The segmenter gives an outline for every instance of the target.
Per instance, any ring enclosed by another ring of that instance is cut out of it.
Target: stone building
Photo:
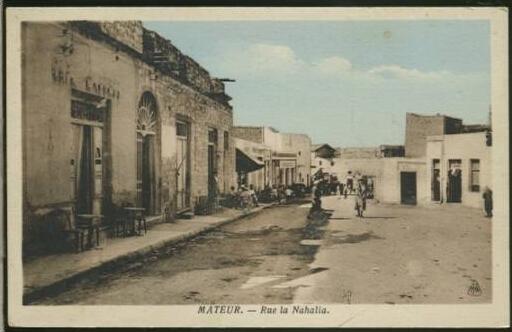
[[[482,193],[486,187],[491,188],[492,182],[491,170],[492,166],[491,153],[492,148],[486,131],[477,132],[432,136],[427,137],[427,150],[428,178],[431,185],[427,194],[430,201],[437,202],[460,203],[467,206],[483,208]]]
[[[269,185],[290,185],[294,183],[301,183],[309,185],[310,181],[309,170],[311,166],[311,162],[309,153],[311,144],[310,138],[306,134],[282,133],[272,127],[256,126],[235,126],[233,129],[233,136],[242,139],[265,145],[269,147],[271,151],[271,156],[270,160],[265,161],[264,170],[264,177]]]
[[[381,202],[408,204],[425,204],[446,202],[461,203],[468,206],[481,207],[482,203],[481,194],[483,188],[491,184],[491,150],[490,127],[486,125],[464,125],[462,120],[443,115],[422,115],[407,113],[406,122],[405,152],[403,146],[382,145],[376,148],[350,148],[338,149],[338,157],[334,160],[335,164],[333,171],[343,180],[349,170],[372,179],[375,198]]]
[[[335,166],[338,153],[336,149],[328,144],[324,143],[325,144],[313,144],[311,150],[311,176],[313,179],[326,178],[330,178],[331,175],[336,176]]]
[[[24,230],[27,240],[38,235],[42,225],[38,218],[49,210],[59,207],[74,207],[77,213],[93,213],[107,215],[117,206],[128,204],[144,207],[150,219],[172,218],[182,211],[193,210],[200,201],[204,202],[230,187],[235,181],[235,151],[230,132],[233,122],[232,108],[228,102],[230,98],[224,92],[223,82],[210,76],[204,68],[175,48],[171,42],[144,28],[140,21],[112,22],[74,21],[70,22],[24,23],[22,27],[22,110],[23,118]]]
[[[439,114],[433,115],[422,115],[411,113],[406,113],[405,151],[405,156],[411,158],[420,157],[424,157],[426,153],[427,136],[438,135],[452,134],[461,132],[463,126],[461,121],[463,120]]]

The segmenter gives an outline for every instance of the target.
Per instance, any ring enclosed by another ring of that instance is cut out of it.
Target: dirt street
[[[300,303],[347,303],[358,304],[383,303],[392,304],[475,303],[490,302],[492,294],[491,229],[491,220],[484,217],[482,211],[453,204],[434,205],[426,207],[369,204],[364,218],[356,218],[352,200],[331,196],[323,199],[324,207],[335,210],[328,225],[320,248],[311,267],[316,268],[330,268],[312,277],[295,294],[294,301]]]
[[[312,262],[317,247],[300,245],[302,239],[321,238],[322,234],[313,227],[305,227],[308,208],[298,208],[298,204],[268,209],[257,215],[237,221],[177,246],[167,248],[142,262],[136,263],[129,267],[129,271],[113,273],[93,282],[84,282],[76,286],[71,290],[51,299],[45,299],[33,304],[184,304],[207,303],[292,303],[295,287],[271,288],[278,283],[318,272],[309,270],[308,264]]]
[[[455,205],[421,207],[369,204],[364,219],[355,217],[352,200],[332,196],[323,198],[323,207],[335,211],[327,224],[307,223],[308,204],[274,207],[254,216],[232,223],[180,245],[167,248],[142,261],[93,281],[85,281],[72,289],[53,298],[44,299],[35,304],[177,304],[222,303],[250,304],[259,303],[371,303],[392,304],[415,303],[464,303],[489,302],[491,298],[491,221],[483,217],[480,211]]]

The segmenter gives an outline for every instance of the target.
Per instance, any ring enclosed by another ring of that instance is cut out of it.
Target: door
[[[449,160],[449,164],[447,187],[447,202],[457,203],[461,203],[462,189],[462,179],[461,160]]]
[[[432,201],[440,201],[441,199],[441,195],[440,190],[441,186],[440,181],[440,163],[439,159],[435,159],[433,160],[432,169]]]
[[[214,145],[210,144],[208,146],[208,197],[211,198],[215,197],[215,172],[214,174],[215,166],[215,149]]]
[[[177,121],[176,125],[177,129],[177,179],[176,184],[177,206],[177,212],[190,208],[190,170],[189,163],[190,165],[189,152],[189,136],[188,123]]]
[[[101,214],[102,210],[103,186],[103,166],[102,155],[103,143],[102,128],[98,127],[83,125],[75,125],[76,134],[78,137],[78,155],[77,162],[72,162],[76,168],[75,173],[75,195],[77,211],[80,214]]]
[[[208,153],[207,157],[208,159],[208,196],[210,201],[217,196],[217,158],[216,158],[218,138],[218,133],[217,129],[213,128],[208,128]]]
[[[140,99],[137,111],[136,127],[137,133],[137,177],[136,181],[137,185],[137,204],[145,209],[146,215],[154,215],[159,213],[159,192],[157,187],[156,166],[156,144],[158,144],[158,119],[156,105],[156,101],[153,95],[149,92],[145,92]]]
[[[400,181],[401,179],[401,204],[407,204],[414,205],[417,203],[416,184],[416,172],[401,172]]]

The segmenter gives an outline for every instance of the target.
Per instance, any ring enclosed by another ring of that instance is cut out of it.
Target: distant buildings
[[[306,185],[310,184],[310,175],[309,171],[311,167],[310,150],[311,142],[309,137],[305,134],[285,133],[281,133],[272,127],[236,126],[232,130],[233,136],[237,138],[237,147],[240,152],[250,155],[249,149],[258,149],[267,151],[263,159],[263,170],[253,171],[257,173],[247,175],[249,170],[244,170],[239,163],[237,173],[239,183],[252,184],[256,187],[263,187],[266,185],[290,185],[294,183],[302,183]]]
[[[336,175],[342,183],[348,172],[357,173],[373,180],[374,195],[377,200],[390,203],[415,204],[423,204],[431,202],[452,202],[474,207],[482,207],[482,190],[491,183],[491,128],[486,125],[464,125],[462,120],[443,115],[422,115],[406,113],[406,124],[405,146],[395,145],[384,145],[374,148],[339,148],[331,162],[329,173]],[[315,152],[312,150],[312,163],[316,162]],[[312,173],[317,171],[312,168]]]
[[[324,178],[324,176],[328,178],[332,175],[335,175],[334,169],[335,165],[335,160],[337,156],[337,152],[335,148],[334,148],[328,144],[313,144],[311,152],[311,176],[315,179]]]

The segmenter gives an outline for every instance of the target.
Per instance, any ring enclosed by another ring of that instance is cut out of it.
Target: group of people
[[[224,205],[233,208],[239,208],[243,209],[258,206],[260,201],[269,203],[272,202],[286,203],[291,201],[296,194],[292,187],[282,185],[278,186],[274,185],[266,185],[264,189],[258,192],[257,192],[252,184],[249,185],[241,184],[237,190],[232,186]]]
[[[366,209],[366,202],[368,198],[372,198],[371,192],[369,189],[368,179],[366,180],[358,173],[354,176],[351,171],[348,171],[344,184],[340,182],[340,193],[346,200],[348,195],[353,195],[354,199],[354,208],[358,217],[363,217],[363,214]],[[313,195],[313,201],[311,211],[312,212],[321,210],[321,197],[323,194],[323,189],[326,184],[319,180],[314,182],[312,191]]]

